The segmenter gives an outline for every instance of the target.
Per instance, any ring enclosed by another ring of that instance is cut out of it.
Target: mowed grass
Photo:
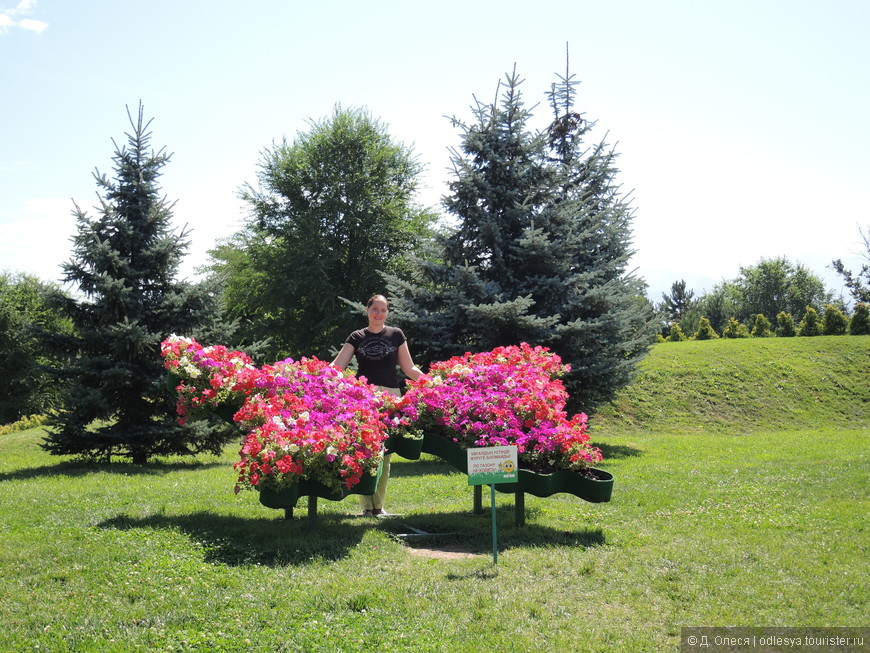
[[[357,517],[356,496],[337,502],[320,501],[317,528],[310,530],[303,499],[293,520],[260,505],[254,493],[233,494],[235,447],[228,447],[224,455],[193,460],[166,459],[147,465],[88,466],[46,455],[38,446],[43,432],[35,429],[0,436],[0,651],[678,651],[681,626],[867,626],[870,569],[867,533],[870,425],[843,419],[830,427],[822,418],[775,429],[642,429],[637,422],[618,430],[612,417],[593,426],[593,439],[605,451],[605,468],[617,477],[612,502],[592,505],[572,496],[526,497],[526,526],[516,527],[511,495],[497,494],[498,564],[493,566],[489,491],[484,492],[484,515],[472,515],[472,492],[465,477],[433,457],[394,463],[387,508],[402,515],[383,520]],[[462,557],[419,555],[424,548],[468,552]],[[679,400],[662,387],[660,400],[673,408]],[[425,538],[401,539],[412,528],[432,534]],[[645,364],[653,367],[666,345],[658,345]]]

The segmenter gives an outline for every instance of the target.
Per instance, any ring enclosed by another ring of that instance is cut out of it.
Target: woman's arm
[[[398,359],[400,367],[405,374],[412,380],[417,380],[423,373],[414,363],[408,347],[407,342],[405,342],[398,348]]]
[[[349,343],[344,343],[340,351],[332,362],[332,364],[342,369],[345,369],[353,356],[355,351],[353,346]]]

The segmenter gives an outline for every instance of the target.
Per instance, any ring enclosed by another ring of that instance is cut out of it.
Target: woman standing
[[[385,325],[389,310],[388,300],[382,295],[374,295],[367,302],[368,327],[353,332],[349,335],[332,364],[345,369],[352,357],[356,355],[358,366],[358,376],[366,378],[368,382],[377,386],[382,391],[400,396],[397,366],[412,380],[416,380],[423,372],[414,365],[405,336],[401,329]],[[381,477],[374,495],[359,495],[364,515],[385,515],[384,502],[389,475],[391,453],[384,456]]]

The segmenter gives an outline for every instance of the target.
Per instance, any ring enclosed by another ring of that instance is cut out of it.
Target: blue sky
[[[152,144],[173,153],[160,182],[166,197],[175,202],[175,222],[190,229],[191,248],[181,273],[191,277],[217,239],[233,234],[245,212],[235,195],[241,184],[254,181],[260,152],[274,141],[307,130],[310,121],[328,116],[336,105],[367,108],[396,139],[412,146],[426,169],[420,202],[436,206],[450,177],[448,148],[459,145],[459,134],[444,116],[470,119],[474,97],[491,102],[499,80],[516,65],[528,104],[542,103],[536,117],[546,120],[545,92],[565,66],[565,46],[570,44],[571,70],[581,82],[577,107],[597,124],[592,140],[607,137],[619,153],[620,179],[635,208],[633,265],[647,281],[654,300],[680,278],[699,294],[762,259],[782,256],[806,265],[839,294],[843,284],[826,266],[836,257],[859,267],[860,229],[870,227],[870,201],[866,190],[870,176],[870,3],[860,0],[732,0],[728,2],[611,0],[398,2],[253,0],[249,2],[150,0],[146,4],[90,0],[0,0],[0,268],[58,282],[61,262],[69,258],[74,225],[73,200],[92,214],[97,201],[92,171],[111,173],[112,138],[121,143],[128,128],[126,105],[135,111],[140,99],[152,121]]]

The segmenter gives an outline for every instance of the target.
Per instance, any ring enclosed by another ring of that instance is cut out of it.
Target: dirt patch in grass
[[[468,559],[485,557],[482,554],[473,552],[466,548],[458,545],[445,545],[438,547],[405,546],[410,554],[416,556],[443,559]]]

